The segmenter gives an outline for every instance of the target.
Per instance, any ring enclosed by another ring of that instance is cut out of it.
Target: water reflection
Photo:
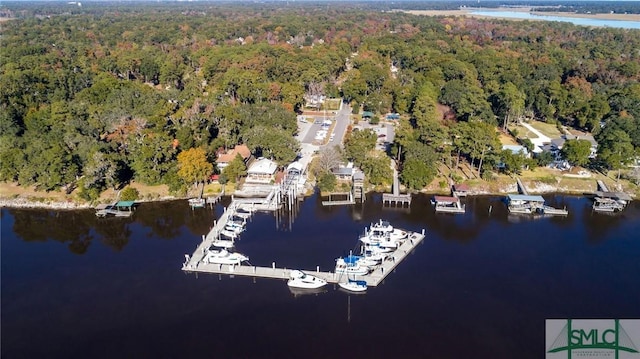
[[[348,233],[361,233],[365,226],[380,219],[386,219],[400,227],[416,231],[424,229],[429,233],[435,233],[440,238],[461,243],[471,243],[488,226],[508,227],[525,223],[538,222],[560,228],[569,228],[577,220],[584,224],[586,240],[594,243],[603,240],[609,232],[639,215],[640,209],[638,202],[632,202],[623,212],[610,215],[593,212],[589,199],[555,194],[545,195],[548,204],[555,207],[569,209],[569,215],[565,217],[521,215],[510,215],[502,197],[490,196],[473,196],[462,199],[467,209],[466,214],[436,214],[430,202],[431,195],[420,194],[414,195],[410,207],[396,207],[382,206],[381,193],[369,193],[365,202],[346,206],[323,206],[321,197],[316,195],[301,202],[296,201],[293,205],[271,214],[275,219],[276,228],[280,231],[294,232],[296,219],[303,211],[313,211],[312,220],[349,226]],[[23,241],[43,241],[52,240],[67,244],[70,251],[75,254],[85,254],[95,238],[115,251],[122,251],[130,241],[133,225],[143,226],[143,236],[164,239],[175,239],[185,228],[193,238],[205,235],[212,227],[214,222],[231,202],[231,197],[226,197],[214,207],[191,209],[185,201],[172,201],[140,204],[132,218],[96,218],[92,210],[58,211],[23,209],[9,209],[8,214],[13,217],[13,233]],[[306,218],[299,226],[305,227]]]

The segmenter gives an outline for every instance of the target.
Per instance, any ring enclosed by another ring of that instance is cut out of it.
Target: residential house
[[[265,158],[259,158],[251,163],[247,171],[247,177],[245,183],[257,183],[268,184],[275,180],[274,175],[277,169],[277,163]]]
[[[568,140],[576,139],[577,140],[588,140],[591,144],[591,152],[588,158],[596,158],[597,154],[598,145],[593,136],[588,134],[577,136],[570,134],[560,136],[559,138],[552,139],[550,143],[542,147],[543,151],[547,151],[552,153],[556,158],[556,160],[561,160],[560,151],[562,150],[564,143]]]
[[[242,144],[243,145],[236,145],[233,149],[228,151],[220,150],[217,153],[216,164],[218,169],[221,171],[232,161],[236,158],[237,154],[240,154],[245,162],[247,164],[251,157],[251,153],[249,149],[246,145]]]

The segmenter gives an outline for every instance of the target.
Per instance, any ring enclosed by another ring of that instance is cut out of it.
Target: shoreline
[[[22,197],[15,198],[0,198],[0,209],[34,209],[45,210],[68,211],[93,209],[96,207],[88,203],[81,203],[70,201],[50,201],[38,200]],[[568,189],[561,186],[556,186],[540,183],[540,185],[533,187],[528,187],[529,193],[537,195],[542,195],[551,193],[556,194],[570,196],[588,197],[590,193],[583,190],[575,189]],[[505,196],[511,193],[518,193],[517,186],[515,183],[502,190],[497,192],[483,189],[473,190],[466,197],[483,196]],[[188,197],[181,198],[169,196],[150,200],[144,199],[135,201],[138,203],[151,203],[172,201],[187,200]],[[440,191],[431,189],[412,193],[412,194],[435,195],[449,194],[449,191]],[[366,192],[367,194],[374,193],[384,193],[376,190],[371,190]],[[234,193],[229,193],[224,196],[230,197]],[[314,194],[304,196],[304,198],[310,197]],[[630,195],[636,200],[635,196],[631,193]]]

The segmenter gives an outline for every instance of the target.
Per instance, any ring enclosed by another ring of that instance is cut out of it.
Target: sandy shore
[[[411,11],[396,10],[416,15],[431,16],[465,16],[479,18],[500,18],[510,20],[522,20],[518,19],[495,16],[488,16],[472,14],[473,11],[494,11],[498,14],[500,11],[519,12],[527,12],[538,15],[581,18],[594,19],[609,20],[640,21],[640,14],[609,14],[584,14],[565,12],[540,12],[532,11],[532,8],[511,8],[502,10],[498,9],[470,8],[469,9],[451,10],[409,10]]]

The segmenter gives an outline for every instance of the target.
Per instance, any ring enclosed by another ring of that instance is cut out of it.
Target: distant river
[[[365,295],[349,295],[330,286],[324,294],[298,296],[291,294],[284,281],[212,275],[184,274],[180,269],[185,253],[191,253],[229,200],[212,209],[190,209],[184,201],[141,204],[132,219],[96,219],[92,211],[57,212],[40,210],[1,209],[1,358],[334,358],[543,358],[546,318],[640,318],[640,203],[634,201],[622,214],[606,215],[592,213],[590,200],[578,197],[545,195],[552,205],[569,208],[570,214],[567,218],[536,218],[508,215],[500,197],[468,198],[466,215],[435,215],[426,195],[416,197],[410,209],[382,208],[380,194],[371,194],[364,205],[323,208],[317,195],[306,199],[291,213],[254,215],[236,248],[250,257],[252,264],[269,266],[274,261],[282,267],[331,270],[335,258],[356,247],[356,238],[366,225],[383,217],[397,227],[418,231],[426,228],[426,240],[378,287],[369,289]]]
[[[640,29],[640,22],[636,21],[612,20],[589,18],[568,17],[558,16],[539,15],[538,13],[534,14],[527,12],[492,10],[481,10],[476,11],[472,11],[471,14],[484,16],[513,19],[536,20],[567,22],[582,26],[609,27],[631,29]]]

